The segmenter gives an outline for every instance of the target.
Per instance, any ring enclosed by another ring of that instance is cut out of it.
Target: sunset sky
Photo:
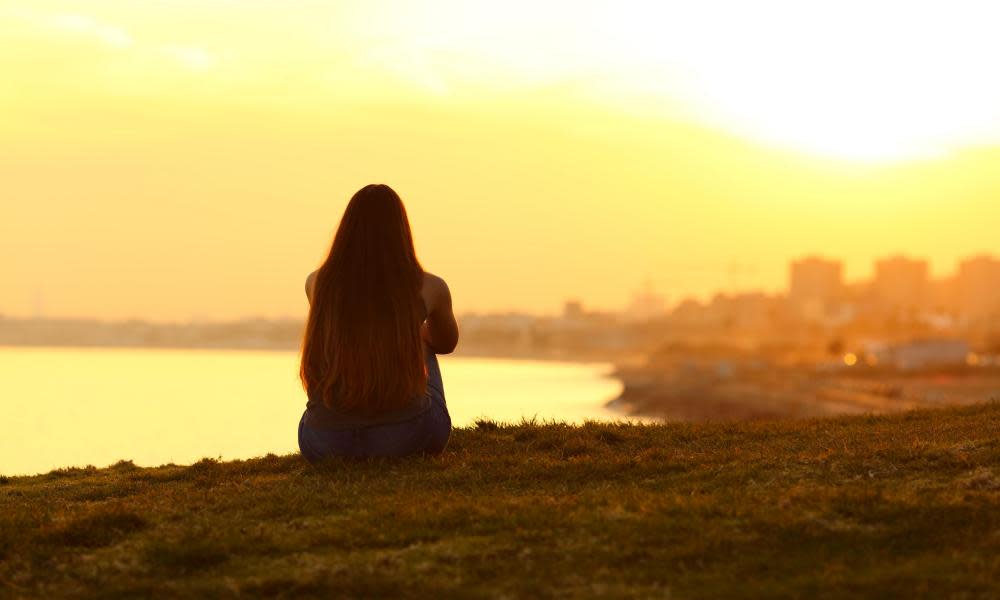
[[[672,302],[736,288],[783,289],[789,260],[811,252],[844,258],[849,279],[868,276],[873,259],[900,252],[930,259],[935,275],[948,274],[960,258],[984,252],[1000,254],[1000,35],[1000,7],[991,2],[570,2],[173,0],[168,2],[0,0],[0,314],[172,320],[304,316],[303,279],[323,259],[343,208],[353,192],[370,181],[391,184],[406,201],[423,266],[450,281],[458,312],[514,309],[555,312],[568,297],[605,310],[625,307],[632,292],[648,280]]]

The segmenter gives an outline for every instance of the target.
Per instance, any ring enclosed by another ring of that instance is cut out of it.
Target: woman
[[[452,309],[450,292],[444,280],[423,270],[416,256],[406,211],[398,195],[386,185],[368,185],[354,194],[343,215],[328,257],[320,268],[305,280],[310,311],[303,342],[300,377],[309,399],[298,428],[301,453],[312,462],[329,456],[366,457],[441,453],[449,438],[451,425],[436,355],[451,353],[458,342],[458,328]]]

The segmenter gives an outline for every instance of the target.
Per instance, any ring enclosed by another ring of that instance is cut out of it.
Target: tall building
[[[873,288],[875,299],[881,309],[892,313],[911,313],[926,307],[929,289],[928,264],[927,260],[914,260],[899,255],[877,261],[875,267],[875,278]]]
[[[843,267],[841,262],[817,257],[808,257],[790,263],[790,274],[789,302],[792,309],[801,317],[816,320],[823,320],[843,298],[844,289],[843,280]]]
[[[980,320],[992,317],[1000,317],[1000,261],[990,256],[983,255],[965,260],[960,263],[956,282],[957,294],[957,304],[960,317],[971,320]]]
[[[929,281],[927,297],[927,305],[937,312],[944,312],[953,313],[958,311],[957,303],[958,301],[957,276],[951,276]]]

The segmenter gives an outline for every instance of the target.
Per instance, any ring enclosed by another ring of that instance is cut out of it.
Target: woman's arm
[[[425,343],[437,354],[448,354],[455,350],[459,338],[459,332],[457,322],[453,312],[451,294],[446,282],[441,278],[425,272],[424,297],[427,305],[428,315],[421,328],[421,335]]]

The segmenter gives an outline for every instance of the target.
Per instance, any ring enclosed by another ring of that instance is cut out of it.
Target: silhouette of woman
[[[441,453],[449,439],[451,426],[436,354],[452,353],[459,338],[449,288],[443,279],[424,271],[417,259],[405,207],[396,192],[386,185],[367,185],[352,197],[343,215],[328,256],[320,268],[308,276],[305,290],[311,305],[303,342],[299,376],[309,399],[298,430],[300,451],[312,462],[330,456],[365,457]]]

